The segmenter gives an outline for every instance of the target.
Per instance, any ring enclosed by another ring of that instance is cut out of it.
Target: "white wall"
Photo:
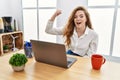
[[[0,3],[0,17],[7,15],[8,15],[9,11],[10,8],[11,10],[9,2],[11,1],[9,0],[1,0]],[[9,8],[9,9],[8,10],[8,8]]]
[[[57,4],[57,8],[62,10],[62,14],[57,18],[57,25],[58,27],[63,26],[64,26],[68,18],[68,17],[71,13],[74,8],[78,6],[82,6],[87,7],[87,0],[56,0],[58,1]],[[62,43],[63,43],[63,41],[61,37],[62,36],[57,36],[57,42]]]
[[[10,0],[11,2],[11,10],[12,16],[16,18],[18,22],[18,26],[20,30],[23,30],[22,15],[22,0]]]
[[[19,30],[22,30],[22,11],[21,0],[0,0],[0,17],[5,16],[11,16],[16,19],[18,24]]]

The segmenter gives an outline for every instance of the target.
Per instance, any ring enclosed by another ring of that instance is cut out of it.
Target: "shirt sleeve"
[[[53,23],[55,22],[51,21],[48,21],[47,25],[46,26],[45,32],[50,34],[57,35],[63,35],[63,27],[53,27]]]
[[[94,53],[98,52],[97,51],[98,43],[98,35],[96,34],[90,44],[89,47],[87,54],[89,57]]]

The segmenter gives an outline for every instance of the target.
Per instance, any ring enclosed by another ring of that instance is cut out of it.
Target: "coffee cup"
[[[102,55],[98,54],[94,54],[91,56],[91,60],[92,68],[96,70],[100,70],[101,66],[106,62],[106,60]]]

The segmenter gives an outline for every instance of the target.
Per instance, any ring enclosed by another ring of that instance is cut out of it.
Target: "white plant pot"
[[[3,53],[6,53],[10,51],[7,49],[3,51],[5,52]]]
[[[16,71],[23,71],[25,66],[26,65],[21,65],[23,66],[12,66],[13,70]]]

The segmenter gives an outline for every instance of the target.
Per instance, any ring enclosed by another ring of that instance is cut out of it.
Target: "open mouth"
[[[81,22],[77,22],[76,21],[77,25],[81,24]]]

